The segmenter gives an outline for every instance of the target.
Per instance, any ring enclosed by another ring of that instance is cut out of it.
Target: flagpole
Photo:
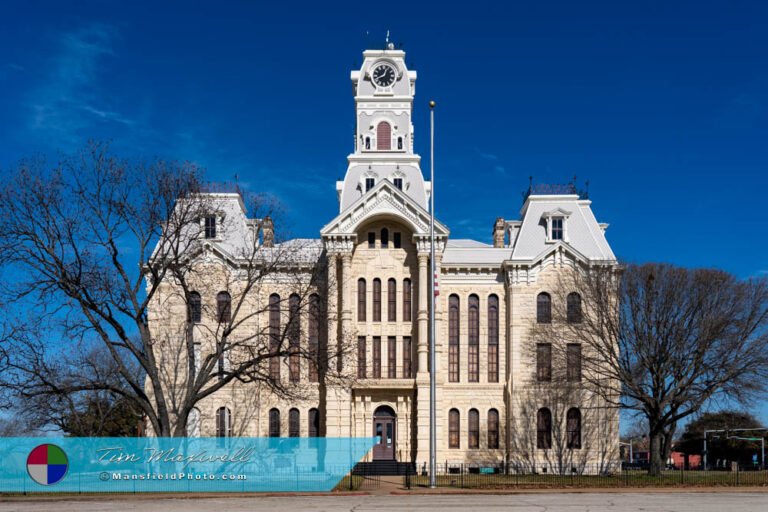
[[[430,477],[429,488],[436,488],[436,365],[435,342],[435,265],[434,208],[434,195],[435,191],[434,178],[434,109],[436,105],[435,101],[430,101],[430,183],[431,187],[430,196],[430,264],[431,268],[430,333],[429,347],[430,375],[430,449],[429,472]]]

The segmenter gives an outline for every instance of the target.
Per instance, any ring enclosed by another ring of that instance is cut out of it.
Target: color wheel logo
[[[64,451],[56,445],[50,444],[41,444],[33,449],[29,454],[27,460],[27,470],[30,477],[36,482],[42,485],[52,485],[57,483],[64,479],[68,469],[68,459]]]

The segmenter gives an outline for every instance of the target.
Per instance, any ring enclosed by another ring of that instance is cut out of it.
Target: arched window
[[[551,323],[551,296],[545,292],[541,292],[537,297],[537,323]]]
[[[459,382],[459,351],[460,347],[459,340],[459,319],[460,315],[459,304],[459,298],[456,294],[449,296],[449,382]]]
[[[537,413],[537,449],[550,449],[552,445],[552,416],[551,411],[547,408],[540,408]]]
[[[373,281],[373,322],[381,322],[381,280],[376,277]]]
[[[270,353],[269,368],[270,378],[276,380],[280,380],[280,357],[279,359],[281,341],[280,312],[280,296],[277,294],[271,294],[269,298],[269,325],[270,347]]]
[[[289,411],[289,437],[300,437],[300,414],[299,410],[295,408],[291,408]]]
[[[198,292],[192,291],[189,295],[188,313],[189,317],[189,321],[193,323],[197,323],[201,322],[202,312],[202,308],[201,297]]]
[[[315,408],[311,408],[309,411],[308,418],[309,425],[308,426],[308,431],[309,437],[319,437],[320,433],[320,417],[319,410]]]
[[[396,322],[397,296],[396,285],[396,281],[393,277],[388,280],[388,321],[392,322]]]
[[[567,323],[582,323],[582,300],[580,294],[573,292],[568,294],[567,299]]]
[[[488,412],[487,424],[488,438],[488,449],[499,449],[499,412],[495,409],[490,409]]]
[[[487,313],[488,331],[488,382],[499,382],[499,376],[499,307],[498,298],[495,294],[488,297],[488,309]]]
[[[230,410],[226,407],[220,407],[216,413],[216,437],[231,437],[232,429],[231,419],[231,415]]]
[[[451,409],[449,412],[449,448],[453,448],[457,449],[460,448],[460,412],[456,409]]]
[[[296,294],[292,294],[289,298],[289,318],[288,337],[290,354],[289,361],[289,378],[290,382],[296,383],[300,381],[300,334],[301,330],[300,319],[300,297]]]
[[[319,352],[319,326],[321,317],[320,300],[318,294],[312,294],[309,299],[308,322],[308,343],[309,359],[308,363],[309,367],[308,376],[310,382],[318,382]]]
[[[468,382],[479,382],[479,297],[473,294],[469,296],[468,305]]]
[[[406,278],[403,282],[403,311],[402,315],[404,321],[408,322],[412,320],[412,285],[411,280]]]
[[[188,415],[186,432],[188,437],[200,437],[200,429],[201,425],[200,412],[198,408],[192,408]]]
[[[358,295],[357,310],[358,321],[362,322],[366,321],[367,295],[366,281],[363,277],[358,280],[358,287],[357,291]]]
[[[272,408],[269,412],[269,437],[280,437],[280,411],[276,408]]]
[[[389,236],[389,232],[387,228],[382,228],[381,233],[380,241],[381,245],[381,248],[388,248]]]
[[[581,449],[581,414],[579,408],[570,408],[567,413],[567,447],[570,449]]]
[[[227,323],[231,321],[231,297],[229,293],[225,291],[222,291],[217,294],[217,316],[220,323]]]
[[[468,417],[468,449],[478,449],[479,447],[480,430],[479,423],[479,413],[477,409],[470,409]]]
[[[382,121],[377,125],[376,134],[377,150],[391,150],[392,135],[391,130],[391,126],[387,121]]]

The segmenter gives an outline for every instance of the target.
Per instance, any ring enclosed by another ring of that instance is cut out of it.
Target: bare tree
[[[280,396],[301,396],[307,390],[280,368],[299,358],[310,361],[324,383],[346,376],[327,360],[347,355],[340,337],[337,350],[324,350],[328,343],[325,298],[335,283],[327,283],[321,248],[317,243],[285,242],[273,228],[276,204],[264,196],[215,194],[203,183],[201,170],[189,163],[157,161],[136,164],[113,156],[105,144],[91,143],[85,150],[49,169],[41,159],[23,162],[0,191],[0,214],[7,225],[0,235],[0,259],[16,276],[3,293],[7,300],[25,309],[20,316],[5,312],[7,365],[15,376],[4,379],[26,395],[42,397],[102,391],[128,400],[144,415],[156,436],[184,436],[190,413],[199,402],[232,383],[261,383]],[[108,373],[68,371],[50,361],[94,338],[110,362]],[[211,235],[206,219],[214,215],[230,223],[236,220],[222,200],[233,201],[248,212],[233,239],[222,241]],[[25,322],[36,322],[64,332],[60,346],[23,328]],[[307,332],[309,316],[318,332]]]
[[[669,454],[678,422],[720,397],[743,403],[764,390],[768,376],[768,279],[741,280],[723,271],[708,269],[686,269],[664,264],[628,265],[624,268],[595,266],[562,278],[553,301],[553,320],[544,335],[562,342],[580,343],[583,348],[584,377],[607,401],[642,414],[648,423],[651,457],[649,474],[659,475]]]

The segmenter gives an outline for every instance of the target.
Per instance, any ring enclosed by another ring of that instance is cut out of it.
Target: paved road
[[[348,512],[440,511],[445,512],[476,510],[487,512],[506,510],[514,512],[577,512],[581,511],[598,512],[650,512],[719,512],[731,510],[741,512],[764,512],[768,510],[768,493],[664,493],[655,494],[647,493],[619,493],[569,494],[565,493],[506,495],[368,496],[219,498],[184,498],[137,499],[115,497],[114,499],[45,501],[0,501],[0,512],[20,512],[43,511],[70,512],[160,511],[167,512],[251,512],[288,510],[292,512],[316,511],[321,512],[343,511]]]

